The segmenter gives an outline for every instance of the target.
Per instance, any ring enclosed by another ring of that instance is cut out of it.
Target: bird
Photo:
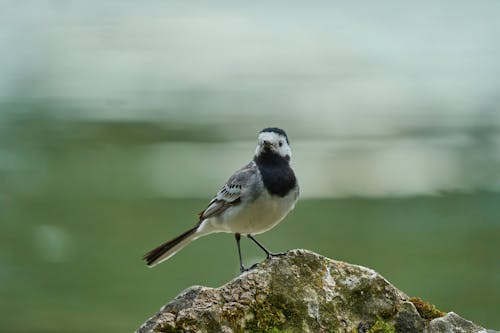
[[[253,236],[270,230],[283,220],[294,207],[299,197],[300,191],[298,181],[294,172],[290,165],[292,154],[288,137],[284,130],[276,127],[269,127],[261,130],[258,134],[257,145],[253,159],[246,165],[234,173],[220,189],[204,210],[198,214],[198,221],[195,226],[176,237],[163,243],[142,256],[148,266],[152,267],[168,259],[194,240],[209,234],[222,232],[234,234],[236,240],[240,267],[240,273],[248,270],[243,264],[240,243],[241,235],[246,236],[265,252],[267,259],[284,254],[271,252]]]

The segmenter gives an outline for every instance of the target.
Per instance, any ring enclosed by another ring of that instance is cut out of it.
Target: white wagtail
[[[245,271],[242,261],[240,242],[241,235],[246,235],[260,247],[270,259],[274,254],[269,251],[252,236],[267,231],[277,225],[294,207],[299,195],[299,187],[294,172],[290,166],[291,152],[287,135],[281,128],[265,128],[258,134],[258,143],[253,161],[234,173],[222,187],[215,197],[210,201],[207,208],[198,214],[199,220],[197,225],[175,238],[164,243],[147,253],[143,258],[149,267],[154,266],[171,257],[189,243],[202,236],[217,232],[235,233],[237,245],[241,272]]]

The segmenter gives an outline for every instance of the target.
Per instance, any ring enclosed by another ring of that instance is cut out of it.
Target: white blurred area
[[[308,141],[298,142],[294,147],[294,160],[292,164],[298,176],[301,187],[301,197],[309,198],[359,196],[382,197],[396,196],[433,195],[448,191],[467,192],[477,190],[500,191],[499,159],[500,151],[497,151],[495,160],[488,160],[483,156],[476,160],[473,156],[472,165],[463,165],[467,159],[454,149],[459,142],[450,141],[422,142],[415,140],[395,140],[391,142],[352,142],[340,143],[320,141]],[[179,143],[158,145],[147,150],[142,160],[145,164],[145,181],[156,193],[170,197],[208,197],[214,194],[230,174],[249,160],[255,142],[239,142],[231,144],[217,144]]]
[[[211,2],[155,1],[144,3],[113,1],[6,1],[0,16],[0,104],[5,105],[19,101],[56,103],[59,107],[50,114],[55,118],[68,120],[174,122],[183,126],[210,125],[217,129],[219,136],[234,142],[165,142],[145,147],[136,158],[145,181],[153,192],[172,197],[204,197],[212,194],[227,177],[251,158],[258,129],[271,125],[285,128],[289,133],[294,153],[294,165],[299,175],[304,197],[414,195],[449,191],[500,190],[500,22],[500,1],[475,1],[409,2],[389,1],[370,2],[326,1],[299,4],[294,2]],[[68,112],[63,105],[77,105],[78,111]],[[5,108],[0,118],[16,117]]]

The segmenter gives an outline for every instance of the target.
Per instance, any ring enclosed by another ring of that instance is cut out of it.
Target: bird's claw
[[[240,267],[240,273],[248,272],[248,271],[252,270],[258,266],[259,264],[260,263],[256,263],[254,264],[248,268],[246,268],[243,266]]]
[[[286,255],[288,253],[286,252],[279,252],[275,253],[269,252],[267,254],[267,260],[271,259],[274,257],[281,257]],[[248,271],[252,270],[257,267],[260,263],[256,263],[251,266],[247,268],[245,268],[242,264],[240,267],[240,273],[248,272]]]
[[[273,253],[269,252],[268,254],[267,252],[267,259],[272,259],[274,257],[279,257],[284,256],[288,253],[286,252],[281,252]]]

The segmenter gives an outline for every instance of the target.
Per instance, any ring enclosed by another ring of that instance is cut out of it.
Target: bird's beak
[[[263,141],[263,148],[267,150],[271,149],[272,145],[270,141]]]

